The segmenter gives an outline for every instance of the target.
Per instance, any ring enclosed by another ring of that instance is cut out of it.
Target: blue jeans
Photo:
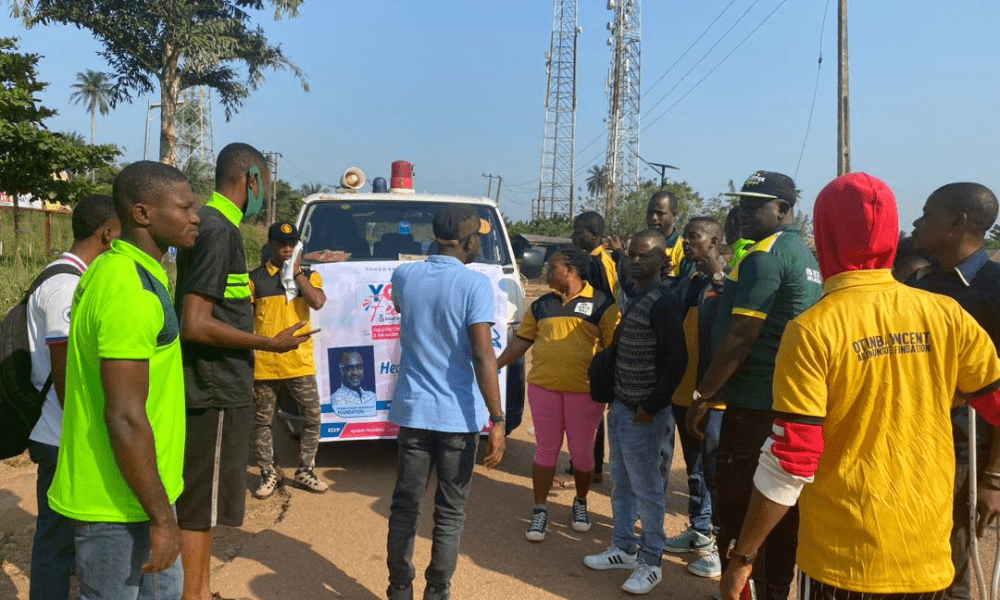
[[[615,547],[630,553],[637,553],[646,565],[660,566],[666,537],[663,529],[665,505],[664,493],[665,481],[662,469],[664,439],[674,435],[674,423],[672,411],[667,407],[658,412],[651,423],[634,423],[635,413],[616,399],[612,404],[608,418],[609,436],[611,443],[612,492],[611,499],[614,522],[613,539]],[[635,535],[636,520],[642,521],[642,537]]]
[[[150,522],[126,523],[88,522],[77,522],[75,529],[76,557],[76,572],[80,585],[80,600],[176,600],[182,596],[183,572],[179,555],[172,567],[156,573],[142,573],[141,566],[150,559]]]
[[[672,405],[672,410],[680,440],[686,468],[689,493],[688,513],[691,527],[703,535],[710,537],[720,529],[717,513],[713,510],[716,504],[716,457],[723,412],[718,410],[710,410],[704,424],[705,439],[700,441],[691,436],[686,429],[685,420],[688,407]]]
[[[75,547],[74,542],[74,521],[50,509],[47,494],[54,477],[58,454],[58,447],[32,441],[28,444],[30,459],[38,465],[38,474],[36,486],[37,508],[38,513],[31,557],[30,600],[65,600],[69,597],[70,577],[74,560]]]
[[[426,584],[424,600],[447,600],[450,596],[450,582],[456,568],[460,541],[465,519],[465,504],[471,485],[479,433],[449,433],[401,427],[397,437],[398,449],[398,473],[390,511],[387,547],[387,564],[389,571],[389,585],[387,592],[388,600],[413,600],[412,580],[416,577],[412,558],[421,505],[432,468],[436,467],[438,483],[435,495],[434,528],[430,563],[425,572]]]

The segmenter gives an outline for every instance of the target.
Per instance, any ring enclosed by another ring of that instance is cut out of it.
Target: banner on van
[[[403,262],[375,262],[347,262],[312,265],[322,278],[325,291],[331,300],[311,316],[313,328],[322,328],[313,338],[322,413],[321,441],[395,438],[399,428],[387,419],[400,360],[400,317],[391,300],[391,277],[395,268]],[[506,345],[507,311],[508,297],[501,287],[502,269],[498,266],[474,263],[467,266],[489,277],[495,293],[496,316],[493,331],[494,348],[498,356]],[[506,407],[506,385],[500,385],[501,399]],[[501,383],[506,380],[506,368],[499,373]]]

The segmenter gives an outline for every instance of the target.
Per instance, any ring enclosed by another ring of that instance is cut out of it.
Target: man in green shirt
[[[157,162],[141,161],[124,168],[113,184],[113,197],[122,228],[122,237],[86,271],[75,292],[72,308],[73,319],[68,345],[64,428],[56,475],[48,496],[51,508],[76,521],[76,568],[81,598],[179,598],[181,590],[180,535],[172,506],[181,492],[185,432],[184,387],[178,324],[167,289],[168,279],[159,261],[170,246],[189,248],[196,242],[199,222],[190,185],[181,171]]]
[[[791,177],[778,173],[759,171],[749,177],[740,191],[732,194],[740,198],[741,237],[760,241],[749,248],[744,259],[728,274],[713,335],[714,358],[694,391],[694,402],[686,415],[689,431],[700,440],[703,436],[700,429],[709,408],[725,401],[726,409],[721,427],[717,460],[718,512],[722,529],[717,542],[725,569],[728,544],[738,536],[747,511],[760,450],[772,431],[772,387],[777,349],[786,324],[816,302],[822,293],[822,282],[817,261],[799,234],[792,211],[798,195]],[[798,513],[794,507],[768,537],[761,568],[754,571],[763,600],[786,600],[795,568]]]

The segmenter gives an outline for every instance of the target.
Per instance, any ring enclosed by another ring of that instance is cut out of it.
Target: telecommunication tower
[[[538,195],[534,217],[547,218],[557,215],[573,216],[574,206],[575,142],[577,38],[582,31],[577,22],[577,0],[553,0],[553,19],[550,50],[546,54],[548,81],[545,103],[545,123],[543,136]]]
[[[201,86],[184,89],[179,100],[184,101],[177,109],[176,130],[177,140],[176,151],[178,168],[183,169],[191,159],[210,165],[214,165],[215,159],[213,144],[213,137],[211,102],[211,95],[208,87]]]
[[[605,210],[605,217],[609,219],[617,198],[639,190],[640,81],[640,46],[641,36],[639,0],[608,0],[607,6],[614,16],[608,26],[611,34],[607,44],[614,50],[608,80],[609,110],[608,125],[609,129],[606,162],[608,177]]]

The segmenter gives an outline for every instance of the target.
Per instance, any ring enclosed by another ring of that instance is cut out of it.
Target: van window
[[[362,261],[371,260],[404,260],[409,256],[425,256],[436,252],[436,244],[432,229],[432,218],[447,203],[407,202],[355,202],[344,200],[314,202],[306,213],[301,230],[305,255],[326,251],[339,254],[336,260]],[[489,222],[491,231],[481,237],[482,247],[474,262],[509,266],[510,259],[497,212],[490,206],[476,206],[479,216]]]

